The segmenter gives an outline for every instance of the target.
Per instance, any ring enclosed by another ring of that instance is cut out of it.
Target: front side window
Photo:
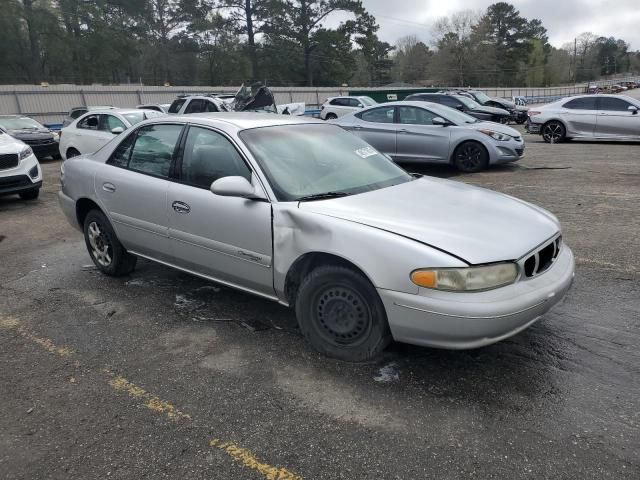
[[[351,98],[350,100],[349,98],[349,106],[352,107],[361,107],[362,105],[359,100],[355,98]]]
[[[168,110],[168,113],[173,114],[178,113],[184,104],[186,100],[185,98],[178,98],[172,102]]]
[[[99,115],[95,114],[93,115],[89,115],[83,118],[78,122],[77,127],[79,129],[98,130],[99,122]]]
[[[222,135],[214,131],[199,127],[191,127],[187,136],[180,171],[180,180],[192,185],[208,189],[214,181],[227,176],[242,176],[251,182],[251,172],[236,149],[230,141]]]
[[[208,112],[217,112],[219,111],[217,107],[213,101],[207,101],[205,111]]]
[[[104,114],[100,115],[100,119],[99,130],[110,132],[116,128],[121,128],[126,131],[127,126],[119,119],[112,115]]]
[[[575,110],[596,110],[596,97],[585,97],[581,98],[574,99],[569,101],[562,106],[565,108]]]
[[[194,113],[200,113],[204,111],[205,111],[205,101],[202,99],[192,99],[185,110],[185,114]]]
[[[462,107],[462,103],[455,98],[454,98],[450,96],[439,96],[435,101],[444,105],[452,108],[457,109],[460,107]]]
[[[147,125],[142,127],[137,131],[137,135],[129,159],[128,168],[135,171],[165,178],[169,175],[170,167],[176,145],[182,129],[182,125],[175,125],[159,124],[157,125]]]
[[[363,120],[368,122],[381,123],[394,123],[394,113],[395,107],[381,107],[379,108],[375,108],[364,112],[358,116]]]
[[[399,123],[403,124],[424,125],[433,125],[433,119],[439,116],[432,112],[421,108],[404,106],[398,107],[399,117]]]
[[[633,105],[628,102],[619,98],[609,97],[600,97],[599,110],[612,111],[627,112],[629,107]]]
[[[350,195],[375,190],[410,181],[412,177],[399,167],[364,141],[335,125],[300,124],[265,127],[244,130],[239,135],[250,150],[266,176],[278,200],[283,201],[294,201],[303,197],[330,192]]]

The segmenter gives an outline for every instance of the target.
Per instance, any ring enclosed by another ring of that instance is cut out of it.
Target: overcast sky
[[[599,36],[612,36],[623,39],[630,43],[632,51],[640,49],[640,0],[512,0],[511,2],[526,19],[540,18],[548,31],[551,44],[558,47],[573,40],[580,33],[589,31]],[[476,11],[484,10],[496,0],[363,0],[364,7],[375,16],[380,26],[379,36],[383,40],[395,45],[396,39],[413,33],[426,43],[431,44],[430,28],[437,19],[457,11],[469,9]]]

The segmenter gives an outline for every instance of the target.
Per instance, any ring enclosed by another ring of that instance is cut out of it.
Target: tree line
[[[342,85],[375,86],[396,82],[425,85],[492,86],[543,86],[586,81],[615,73],[640,71],[640,52],[631,52],[625,40],[585,33],[570,44],[557,48],[549,44],[547,32],[540,19],[525,19],[513,5],[503,2],[495,3],[482,12],[462,11],[436,21],[429,34],[429,40],[411,36],[400,38],[394,46],[378,38],[379,25],[360,0],[0,0],[0,84],[34,83],[143,83],[149,85],[237,85],[248,80],[260,80],[274,86],[335,86]]]

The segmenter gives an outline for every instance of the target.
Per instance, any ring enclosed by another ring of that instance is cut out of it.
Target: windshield
[[[42,125],[36,121],[30,118],[24,117],[5,117],[0,119],[0,126],[8,130],[33,129],[31,130],[40,129],[45,129]]]
[[[473,109],[480,107],[480,105],[475,101],[467,97],[460,95],[455,95],[456,100],[457,99],[467,106],[468,108]]]
[[[473,94],[478,101],[483,104],[491,100],[491,98],[483,92],[478,91],[474,91]]]
[[[433,112],[456,125],[460,125],[471,124],[479,122],[479,120],[467,114],[453,108],[448,107],[437,104],[433,104],[428,107]]]
[[[245,130],[240,133],[241,138],[252,153],[267,177],[278,201],[292,201],[305,197],[331,192],[355,194],[378,189],[410,181],[412,177],[386,157],[362,140],[334,125],[300,124],[267,127]]]
[[[153,115],[160,112],[146,111],[142,111],[137,112],[123,113],[122,116],[126,118],[130,125],[134,125],[146,119],[157,115]]]
[[[361,96],[363,97],[358,97],[362,103],[366,106],[372,106],[377,104],[377,102],[370,97],[366,96]]]

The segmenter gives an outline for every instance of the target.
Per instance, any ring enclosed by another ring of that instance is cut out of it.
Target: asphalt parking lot
[[[130,277],[115,279],[100,275],[92,265],[80,234],[69,226],[57,206],[58,162],[44,162],[45,184],[39,200],[27,203],[11,196],[0,201],[0,479],[159,479],[378,479],[539,478],[568,479],[640,479],[640,144],[574,142],[550,146],[527,134],[527,154],[520,163],[463,176],[448,168],[422,167],[418,171],[491,188],[543,206],[558,216],[564,227],[564,240],[573,248],[577,261],[576,282],[565,300],[530,329],[496,345],[472,351],[446,351],[393,344],[377,362],[350,364],[321,357],[308,347],[296,328],[293,314],[281,306],[144,261]]]

